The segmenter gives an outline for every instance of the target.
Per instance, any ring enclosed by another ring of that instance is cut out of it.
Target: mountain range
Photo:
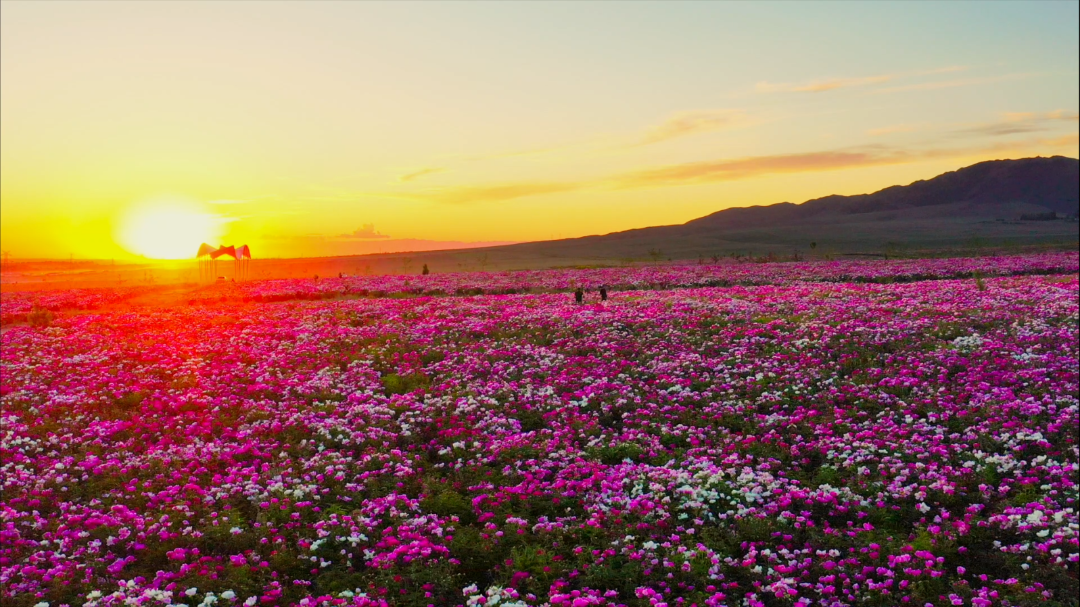
[[[761,255],[771,252],[784,255],[810,248],[840,254],[890,250],[1076,243],[1080,233],[1076,217],[1080,209],[1080,159],[1057,156],[983,162],[906,185],[892,186],[870,194],[825,196],[798,204],[786,202],[770,205],[728,208],[680,225],[651,227],[588,237],[527,243],[483,249],[488,255],[601,260],[608,259],[688,258],[735,253]]]
[[[928,179],[863,195],[833,195],[796,204],[786,202],[771,205],[729,208],[679,225],[650,227],[594,236],[467,249],[423,251],[285,260],[278,261],[299,276],[365,273],[411,273],[426,264],[435,272],[520,269],[586,265],[614,265],[637,261],[695,260],[733,255],[790,259],[796,254],[803,256],[884,255],[919,255],[960,250],[1077,246],[1080,234],[1076,217],[1080,209],[1080,160],[1057,156],[982,162]]]

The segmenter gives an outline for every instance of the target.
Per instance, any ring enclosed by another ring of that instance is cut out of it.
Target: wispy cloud
[[[363,239],[367,240],[374,239],[386,239],[391,238],[387,235],[381,234],[375,230],[374,224],[364,224],[359,228],[349,234],[342,234],[338,237],[346,239]]]
[[[903,146],[875,145],[798,153],[730,158],[668,165],[572,182],[542,181],[442,188],[407,194],[394,194],[393,197],[447,204],[459,204],[506,201],[531,196],[597,190],[623,190],[717,183],[753,178],[766,175],[822,172],[911,163],[944,158],[981,159],[1007,157],[1046,151],[1047,147],[1077,146],[1078,134],[1053,139],[1004,140],[975,146]],[[1035,115],[1037,119],[1074,120],[1073,115],[1065,112],[1052,112]],[[1025,115],[1014,115],[1013,120],[1030,119]]]
[[[1035,74],[1022,74],[1008,74],[1004,75],[972,78],[925,82],[877,89],[873,92],[877,94],[884,94],[922,90],[934,90],[977,85],[993,83],[1029,77]]]
[[[838,77],[816,80],[800,83],[773,83],[765,81],[756,84],[755,90],[760,93],[820,93],[844,88],[863,87],[884,83],[900,79],[958,72],[966,70],[966,66],[948,66],[927,70],[882,74],[858,77]]]
[[[633,189],[739,180],[766,174],[822,171],[907,162],[912,160],[912,155],[904,151],[880,147],[872,149],[826,151],[787,155],[765,156],[679,164],[621,174],[593,180],[576,182],[534,182],[485,186],[465,186],[433,190],[412,194],[400,195],[411,199],[450,204],[505,201],[530,196],[596,189]]]
[[[509,158],[530,157],[540,156],[557,152],[563,152],[598,146],[596,139],[574,142],[570,142],[556,145],[491,153],[465,157],[464,160],[477,161],[497,160]]]
[[[767,174],[828,171],[876,165],[904,163],[911,160],[910,154],[901,150],[878,148],[880,149],[824,151],[795,154],[762,156],[687,163],[628,173],[616,177],[610,184],[619,189],[728,181],[743,179]]]
[[[1003,136],[1047,130],[1055,128],[1065,123],[1077,123],[1080,119],[1080,114],[1060,109],[1048,112],[1008,112],[1000,114],[999,119],[985,123],[971,124],[958,129],[956,125],[940,125],[936,126],[925,124],[899,124],[866,130],[866,135],[877,136],[924,130],[945,130],[955,136]]]
[[[918,127],[916,125],[906,124],[900,124],[866,130],[866,134],[872,136],[879,136],[896,133],[909,132],[915,131]]]
[[[1057,147],[1059,146],[1064,147],[1066,146],[1073,147],[1080,145],[1080,133],[1074,133],[1060,137],[1042,140],[1044,144]]]
[[[761,156],[679,164],[622,174],[608,180],[604,185],[617,189],[625,189],[714,183],[751,178],[764,175],[830,171],[896,164],[902,164],[942,158],[970,158],[989,155],[1011,154],[1027,154],[1044,150],[1048,146],[1077,146],[1077,133],[1062,138],[1003,141],[985,145],[964,147],[904,147],[877,145],[858,148],[819,151],[797,154]]]
[[[430,168],[425,168],[400,176],[398,181],[405,182],[410,182],[420,178],[447,171],[448,169],[442,167],[428,167]]]
[[[395,195],[399,197],[448,204],[459,204],[502,201],[532,196],[570,191],[580,189],[582,184],[571,182],[523,182],[507,184],[479,186],[463,186],[433,189],[415,193]]]
[[[700,110],[679,112],[667,119],[660,125],[649,130],[641,140],[633,145],[647,145],[691,135],[720,130],[744,124],[746,120],[746,114],[743,110],[735,109],[715,109],[711,110]]]
[[[1004,113],[999,120],[973,126],[958,130],[954,134],[961,135],[1006,136],[1015,134],[1035,132],[1050,129],[1063,123],[1077,123],[1080,119],[1080,114],[1063,110],[1056,110],[1049,112],[1014,112]]]
[[[886,82],[896,78],[892,75],[879,75],[866,77],[850,78],[835,78],[804,83],[780,83],[760,82],[755,85],[756,90],[763,93],[786,92],[805,92],[818,93],[843,88],[855,87]]]

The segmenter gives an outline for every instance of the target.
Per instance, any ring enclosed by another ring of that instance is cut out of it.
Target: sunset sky
[[[2,2],[0,25],[0,231],[3,249],[18,257],[120,258],[137,254],[171,256],[208,238],[212,244],[250,244],[256,256],[312,256],[458,243],[542,240],[683,222],[724,208],[865,192],[926,178],[986,159],[1078,154],[1080,76],[1077,2],[653,3],[89,2]]]

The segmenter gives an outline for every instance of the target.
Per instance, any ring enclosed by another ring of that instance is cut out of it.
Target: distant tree
[[[423,275],[427,275],[431,272],[430,271],[427,264],[425,263],[422,268],[421,274]]]
[[[649,249],[648,253],[653,260],[655,262],[659,261],[662,256],[662,250],[655,248],[651,248],[653,249]]]
[[[720,259],[720,255],[719,254],[715,254],[711,256],[711,259],[714,264],[719,263]]]
[[[44,308],[34,305],[31,311],[28,315],[28,321],[31,326],[39,328],[47,328],[51,323],[54,317],[52,312]]]
[[[977,271],[973,273],[977,290],[982,291],[986,291],[987,287],[980,272]]]
[[[816,249],[817,245],[817,243],[815,242],[811,242],[809,246],[810,246],[811,249]]]

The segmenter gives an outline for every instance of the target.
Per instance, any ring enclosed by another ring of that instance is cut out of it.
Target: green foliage
[[[528,409],[520,412],[516,417],[521,424],[521,432],[530,432],[539,430],[545,428],[545,421],[542,413],[534,409]]]
[[[381,382],[388,395],[401,394],[409,393],[430,386],[430,380],[426,375],[419,373],[409,373],[404,375],[400,375],[396,373],[391,373],[381,377]]]
[[[49,327],[54,319],[54,314],[48,309],[35,305],[27,317],[29,324],[34,327],[41,328]]]
[[[637,462],[641,460],[644,449],[638,445],[630,443],[620,443],[611,447],[607,445],[593,450],[593,455],[603,463],[609,465],[617,465],[627,459]]]
[[[472,517],[473,513],[470,503],[464,496],[457,492],[452,490],[448,490],[425,498],[421,503],[421,506],[424,511],[447,517],[452,516],[456,516],[463,521]]]
[[[463,527],[455,531],[453,540],[450,544],[451,551],[460,562],[458,569],[463,575],[467,583],[476,583],[483,588],[489,585],[494,578],[494,572],[496,568],[506,557],[504,553],[505,549],[497,546],[481,537],[480,531],[473,527]]]

